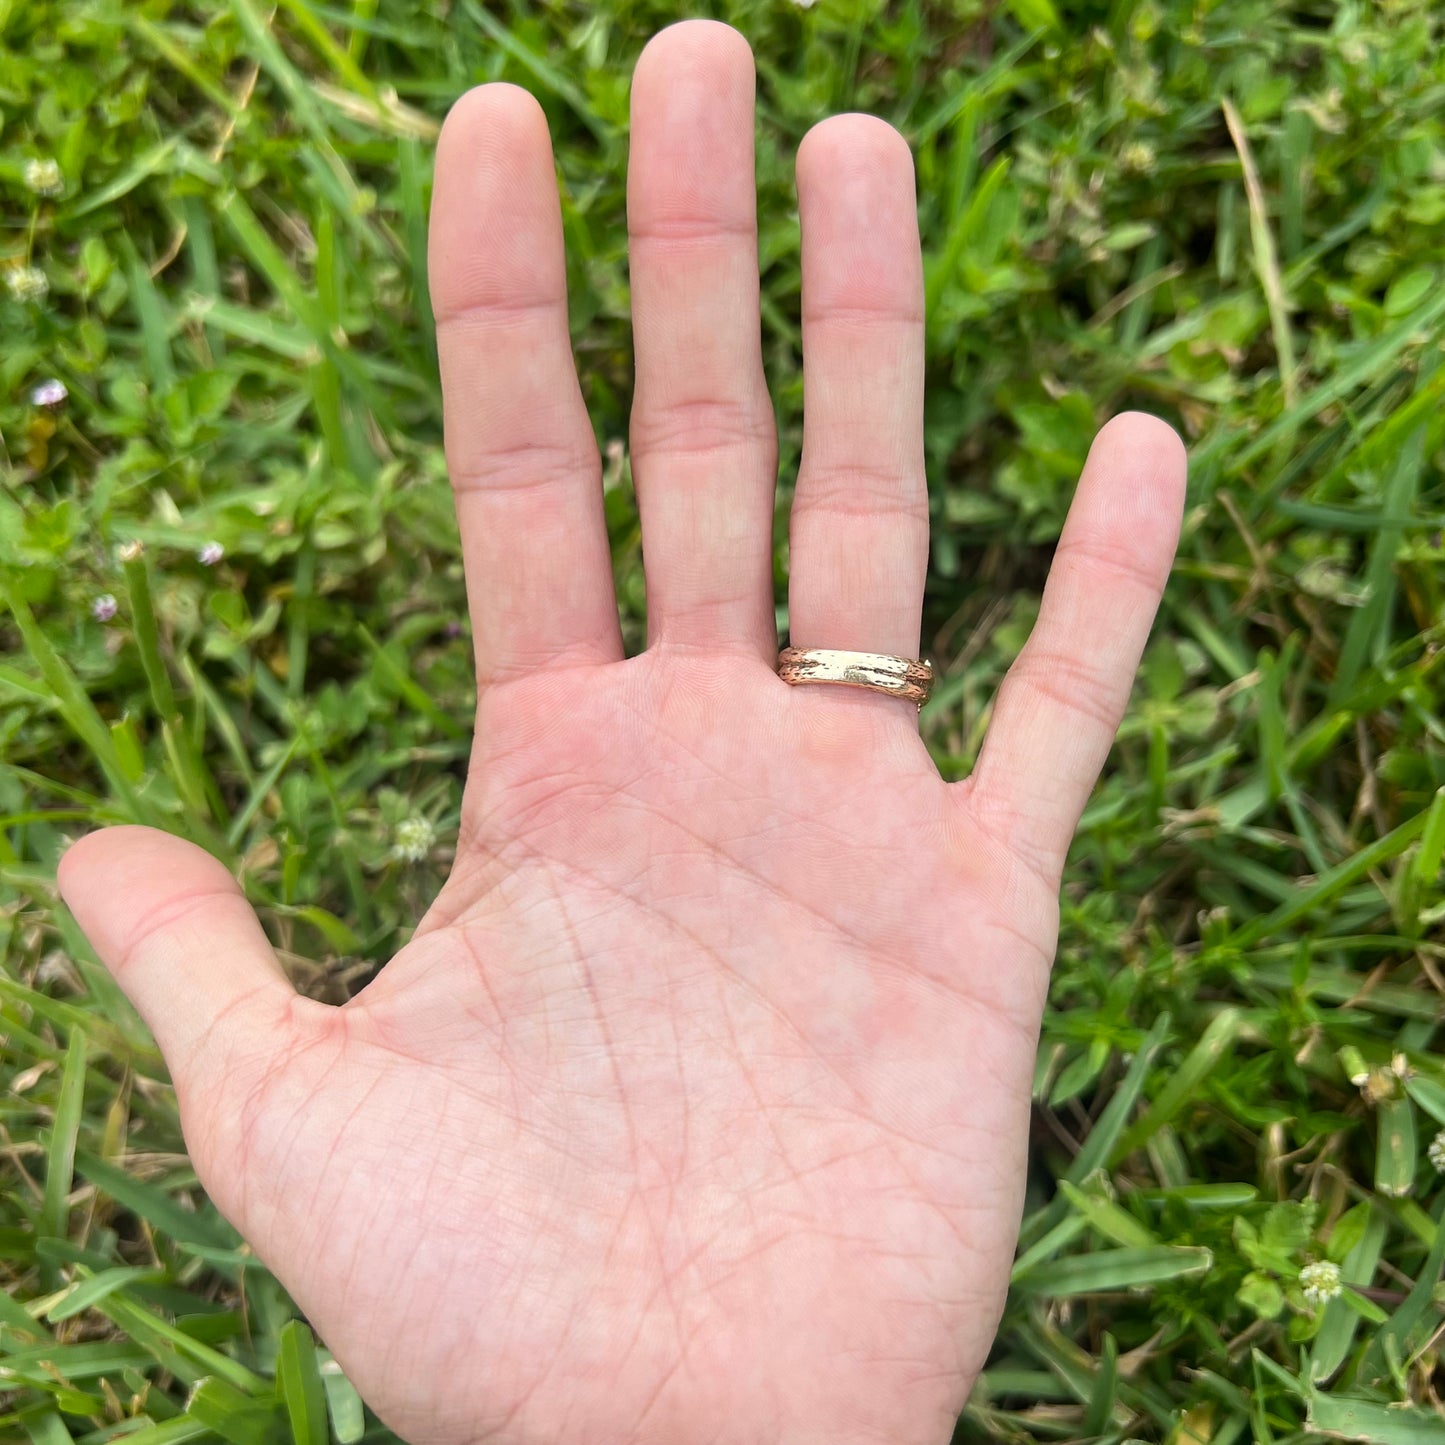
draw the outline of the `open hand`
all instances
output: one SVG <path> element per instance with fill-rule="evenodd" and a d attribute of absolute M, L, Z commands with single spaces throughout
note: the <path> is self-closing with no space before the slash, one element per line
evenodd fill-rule
<path fill-rule="evenodd" d="M 963 783 L 941 781 L 906 702 L 841 687 L 788 687 L 776 677 L 771 564 L 776 448 L 760 353 L 751 56 L 738 33 L 700 20 L 658 35 L 636 68 L 628 198 L 637 372 L 631 451 L 644 531 L 650 640 L 640 657 L 622 658 L 596 453 L 572 364 L 555 175 L 542 111 L 524 91 L 490 84 L 457 104 L 440 140 L 430 246 L 451 466 L 466 562 L 481 697 L 455 870 L 411 942 L 350 1004 L 332 1009 L 296 995 L 230 874 L 207 854 L 169 835 L 124 827 L 88 836 L 62 862 L 64 897 L 155 1033 L 174 1074 L 194 1164 L 211 1195 L 293 1294 L 370 1404 L 415 1445 L 945 1442 L 995 1331 L 1018 1227 L 1035 1041 L 1055 942 L 1060 871 L 1073 828 L 1111 742 L 1171 559 L 1183 500 L 1184 451 L 1168 426 L 1138 414 L 1114 419 L 1092 448 L 1034 632 L 999 695 L 978 769 Z M 906 143 L 881 120 L 843 115 L 818 125 L 799 150 L 807 431 L 791 526 L 790 630 L 794 644 L 917 655 L 928 533 L 922 438 L 923 315 L 912 169 Z"/>

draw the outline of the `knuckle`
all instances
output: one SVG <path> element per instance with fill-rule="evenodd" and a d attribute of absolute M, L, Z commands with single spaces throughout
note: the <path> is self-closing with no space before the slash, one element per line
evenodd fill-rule
<path fill-rule="evenodd" d="M 772 413 L 750 398 L 704 397 L 649 404 L 644 397 L 634 411 L 631 426 L 631 449 L 635 458 L 652 456 L 681 457 L 754 449 L 760 445 L 774 445 Z"/>
<path fill-rule="evenodd" d="M 1068 568 L 1088 572 L 1092 585 L 1097 583 L 1106 587 L 1121 583 L 1135 587 L 1149 594 L 1157 593 L 1162 588 L 1164 577 L 1157 562 L 1140 554 L 1128 539 L 1108 535 L 1086 536 L 1065 543 L 1060 549 L 1057 561 Z"/>
<path fill-rule="evenodd" d="M 929 517 L 928 495 L 922 480 L 911 467 L 886 463 L 832 462 L 803 468 L 794 497 L 792 509 L 794 518 L 806 518 L 813 514 L 855 516 L 868 519 L 881 518 L 928 527 Z"/>
<path fill-rule="evenodd" d="M 459 498 L 477 494 L 532 493 L 575 484 L 578 479 L 596 473 L 599 466 L 598 459 L 573 443 L 531 436 L 497 445 L 449 469 L 453 491 Z"/>

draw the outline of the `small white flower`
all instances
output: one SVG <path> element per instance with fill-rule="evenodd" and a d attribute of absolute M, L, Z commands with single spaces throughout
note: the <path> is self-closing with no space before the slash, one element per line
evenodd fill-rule
<path fill-rule="evenodd" d="M 104 593 L 96 597 L 92 603 L 91 608 L 92 615 L 100 622 L 108 622 L 116 616 L 118 609 L 118 605 L 115 597 L 108 593 Z"/>
<path fill-rule="evenodd" d="M 1338 1296 L 1341 1292 L 1341 1278 L 1339 1266 L 1331 1261 L 1317 1261 L 1305 1265 L 1300 1269 L 1299 1280 L 1306 1302 L 1313 1306 L 1319 1306 Z"/>
<path fill-rule="evenodd" d="M 7 288 L 14 299 L 22 302 L 39 301 L 48 294 L 49 282 L 45 273 L 37 267 L 23 265 L 10 268 L 6 275 Z"/>
<path fill-rule="evenodd" d="M 399 821 L 393 832 L 392 856 L 400 861 L 417 862 L 426 858 L 436 840 L 436 833 L 433 824 L 424 816 L 416 815 Z"/>
<path fill-rule="evenodd" d="M 33 406 L 47 408 L 58 407 L 68 399 L 68 390 L 63 382 L 55 378 L 50 378 L 36 385 L 31 391 L 30 399 Z"/>
<path fill-rule="evenodd" d="M 127 564 L 139 560 L 144 552 L 144 546 L 139 540 L 131 539 L 119 545 L 116 550 L 117 559 L 122 564 Z"/>
<path fill-rule="evenodd" d="M 60 194 L 64 186 L 63 176 L 59 165 L 52 157 L 30 159 L 24 167 L 24 182 L 31 191 L 39 195 L 48 197 Z"/>
<path fill-rule="evenodd" d="M 1427 1158 L 1437 1172 L 1445 1173 L 1445 1129 L 1441 1129 L 1432 1140 L 1427 1149 Z"/>
<path fill-rule="evenodd" d="M 203 544 L 196 553 L 199 564 L 210 567 L 215 565 L 221 561 L 224 555 L 224 548 L 219 542 L 212 540 Z"/>
<path fill-rule="evenodd" d="M 1134 142 L 1125 146 L 1121 155 L 1121 161 L 1125 169 L 1136 174 L 1147 174 L 1153 171 L 1156 159 L 1156 154 L 1153 147 L 1143 142 Z"/>
<path fill-rule="evenodd" d="M 803 10 L 810 10 L 817 2 L 817 0 L 791 0 L 791 3 L 797 8 Z"/>
<path fill-rule="evenodd" d="M 626 446 L 620 438 L 611 438 L 605 444 L 603 450 L 604 465 L 603 472 L 603 489 L 610 492 L 618 486 L 623 476 L 626 460 Z"/>

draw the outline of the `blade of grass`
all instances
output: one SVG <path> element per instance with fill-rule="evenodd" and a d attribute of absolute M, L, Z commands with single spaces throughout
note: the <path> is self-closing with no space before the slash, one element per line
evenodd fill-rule
<path fill-rule="evenodd" d="M 1395 562 L 1403 539 L 1394 531 L 1380 531 L 1372 542 L 1364 576 L 1367 598 L 1364 606 L 1356 609 L 1347 628 L 1326 705 L 1333 708 L 1355 687 L 1367 657 L 1378 658 L 1387 650 L 1396 595 Z M 1425 426 L 1421 425 L 1406 439 L 1400 449 L 1383 496 L 1383 510 L 1390 516 L 1410 517 L 1425 468 Z"/>
<path fill-rule="evenodd" d="M 1320 906 L 1336 897 L 1357 879 L 1368 874 L 1382 863 L 1400 855 L 1423 833 L 1428 814 L 1422 811 L 1373 843 L 1359 850 L 1300 891 L 1297 897 L 1284 903 L 1267 915 L 1242 925 L 1231 934 L 1228 941 L 1236 950 L 1245 950 L 1300 919 L 1318 910 Z"/>
<path fill-rule="evenodd" d="M 1232 1046 L 1244 1022 L 1242 1013 L 1236 1008 L 1224 1008 L 1210 1021 L 1195 1046 L 1171 1074 L 1157 1097 L 1140 1118 L 1118 1138 L 1109 1155 L 1110 1161 L 1117 1162 L 1144 1145 L 1156 1131 L 1169 1122 L 1193 1097 L 1205 1079 L 1216 1068 Z"/>
<path fill-rule="evenodd" d="M 164 1367 L 190 1383 L 199 1383 L 205 1376 L 215 1376 L 245 1394 L 260 1395 L 268 1390 L 268 1382 L 232 1358 L 202 1342 L 118 1292 L 97 1301 L 94 1307 L 149 1351 Z"/>
<path fill-rule="evenodd" d="M 230 1227 L 209 1213 L 196 1213 L 183 1209 L 163 1190 L 135 1178 L 123 1170 L 92 1155 L 80 1153 L 76 1165 L 84 1176 L 112 1201 L 149 1222 L 162 1236 L 182 1242 L 227 1249 L 235 1244 L 235 1237 Z"/>
<path fill-rule="evenodd" d="M 1413 1106 L 1408 1096 L 1383 1100 L 1377 1108 L 1377 1144 L 1375 1174 L 1375 1189 L 1388 1197 L 1400 1197 L 1412 1191 L 1418 1164 L 1418 1148 Z"/>
<path fill-rule="evenodd" d="M 284 1412 L 276 1399 L 258 1398 L 221 1379 L 209 1379 L 202 1382 L 192 1395 L 187 1412 L 191 1418 L 201 1421 L 230 1445 L 277 1445 L 283 1429 Z"/>
<path fill-rule="evenodd" d="M 499 49 L 512 58 L 541 88 L 564 102 L 579 122 L 590 131 L 596 141 L 604 145 L 610 139 L 607 128 L 595 113 L 583 92 L 560 68 L 535 52 L 510 32 L 503 22 L 475 0 L 461 0 L 461 9 L 468 19 Z"/>
<path fill-rule="evenodd" d="M 1278 362 L 1285 416 L 1293 415 L 1297 400 L 1296 370 L 1297 364 L 1289 318 L 1290 306 L 1286 296 L 1264 195 L 1243 122 L 1233 102 L 1227 97 L 1220 102 L 1227 128 L 1239 158 L 1245 187 L 1256 270 L 1266 301 Z M 1282 445 L 1290 433 L 1286 431 L 1281 434 Z"/>
<path fill-rule="evenodd" d="M 1307 1429 L 1340 1439 L 1371 1442 L 1377 1445 L 1445 1445 L 1445 1420 L 1410 1406 L 1400 1407 L 1381 1404 L 1368 1400 L 1312 1391 L 1308 1397 Z"/>
<path fill-rule="evenodd" d="M 1051 1261 L 1046 1268 L 1036 1266 L 1013 1280 L 1013 1287 L 1023 1294 L 1059 1298 L 1132 1289 L 1208 1271 L 1213 1263 L 1212 1252 L 1206 1248 L 1159 1246 L 1148 1248 L 1103 1250 L 1094 1253 L 1068 1256 Z"/>
<path fill-rule="evenodd" d="M 1311 1379 L 1322 1382 L 1334 1376 L 1344 1363 L 1360 1325 L 1360 1316 L 1341 1298 L 1335 1298 L 1326 1303 L 1320 1326 L 1311 1351 Z M 1388 1221 L 1379 1207 L 1370 1207 L 1363 1234 L 1341 1263 L 1341 1279 L 1348 1285 L 1368 1287 L 1372 1284 L 1388 1235 Z"/>
<path fill-rule="evenodd" d="M 164 1277 L 162 1272 L 145 1266 L 120 1266 L 97 1274 L 81 1278 L 63 1292 L 46 1312 L 46 1318 L 53 1323 L 58 1323 L 82 1313 L 115 1292 L 137 1281 L 158 1281 Z"/>
<path fill-rule="evenodd" d="M 1119 1246 L 1145 1248 L 1159 1245 L 1161 1241 L 1155 1233 L 1116 1203 L 1110 1200 L 1091 1195 L 1066 1180 L 1061 1180 L 1059 1187 L 1064 1197 L 1095 1233 L 1109 1242 Z"/>
<path fill-rule="evenodd" d="M 77 1140 L 83 1112 L 87 1059 L 86 1034 L 76 1028 L 71 1033 L 65 1055 L 47 1154 L 47 1168 L 41 1218 L 43 1233 L 62 1239 L 68 1232 L 68 1199 L 72 1187 Z"/>
<path fill-rule="evenodd" d="M 326 1394 L 333 1432 L 339 1445 L 354 1445 L 361 1440 L 365 1430 L 364 1409 L 359 1395 L 334 1360 L 327 1356 L 322 1359 L 321 1372 Z"/>
<path fill-rule="evenodd" d="M 326 1445 L 329 1440 L 326 1391 L 311 1333 L 302 1322 L 294 1320 L 287 1323 L 281 1331 L 277 1368 L 278 1389 L 285 1404 L 295 1445 Z"/>

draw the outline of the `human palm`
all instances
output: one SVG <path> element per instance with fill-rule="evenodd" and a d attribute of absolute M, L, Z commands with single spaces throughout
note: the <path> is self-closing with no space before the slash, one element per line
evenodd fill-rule
<path fill-rule="evenodd" d="M 944 784 L 919 738 L 913 707 L 880 694 L 784 684 L 775 673 L 770 564 L 775 452 L 760 359 L 752 185 L 751 57 L 734 31 L 690 21 L 654 39 L 635 77 L 629 199 L 638 374 L 632 443 L 648 570 L 650 646 L 622 660 L 594 447 L 571 366 L 555 188 L 541 113 L 521 91 L 485 86 L 457 106 L 440 141 L 431 270 L 480 684 L 477 729 L 454 872 L 410 942 L 364 991 L 338 1010 L 296 996 L 230 875 L 206 854 L 162 833 L 116 828 L 77 844 L 61 867 L 65 897 L 156 1033 L 178 1082 L 187 1140 L 205 1187 L 284 1282 L 381 1417 L 414 1443 L 944 1441 L 993 1337 L 1018 1224 L 1035 1035 L 1054 945 L 1062 855 L 1120 714 L 1177 536 L 1183 453 L 1166 426 L 1134 415 L 1106 426 L 1087 464 L 1034 635 L 1000 694 L 979 765 L 966 783 Z M 928 526 L 923 474 L 921 281 L 907 150 L 882 122 L 845 116 L 820 126 L 800 151 L 807 432 L 791 527 L 790 623 L 794 643 L 916 654 Z"/>

